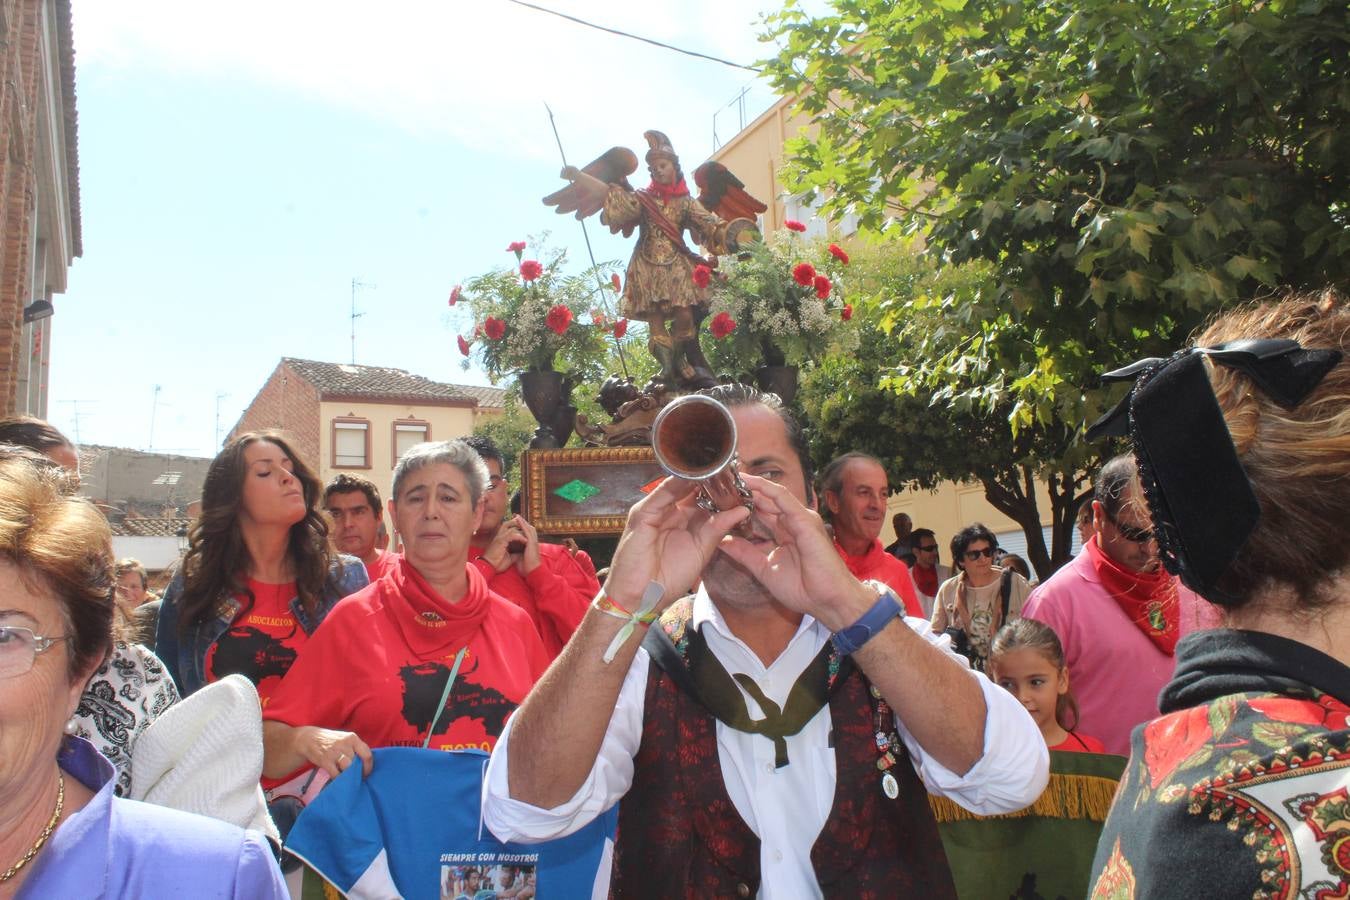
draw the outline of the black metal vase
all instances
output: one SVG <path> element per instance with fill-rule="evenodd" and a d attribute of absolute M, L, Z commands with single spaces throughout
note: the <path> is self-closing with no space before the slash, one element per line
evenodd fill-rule
<path fill-rule="evenodd" d="M 519 373 L 519 379 L 524 403 L 539 424 L 529 445 L 533 449 L 552 449 L 562 447 L 570 437 L 575 421 L 576 409 L 567 402 L 570 397 L 572 384 L 562 373 L 550 370 L 539 371 L 529 370 Z"/>
<path fill-rule="evenodd" d="M 755 370 L 755 376 L 757 387 L 762 391 L 771 392 L 777 395 L 785 406 L 791 406 L 797 392 L 799 371 L 797 366 L 787 365 L 763 365 Z"/>

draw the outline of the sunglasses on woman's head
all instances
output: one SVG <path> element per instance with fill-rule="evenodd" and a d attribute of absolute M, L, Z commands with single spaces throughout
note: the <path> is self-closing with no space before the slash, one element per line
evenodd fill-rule
<path fill-rule="evenodd" d="M 992 547 L 987 547 L 983 549 L 967 550 L 964 553 L 964 558 L 968 561 L 974 561 L 978 559 L 982 556 L 992 559 L 996 553 L 996 549 Z"/>

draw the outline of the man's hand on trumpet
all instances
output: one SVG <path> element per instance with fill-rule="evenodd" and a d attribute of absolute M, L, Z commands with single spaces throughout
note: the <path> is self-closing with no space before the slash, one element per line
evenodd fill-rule
<path fill-rule="evenodd" d="M 618 543 L 604 588 L 606 595 L 620 607 L 630 610 L 636 609 L 649 584 L 655 581 L 666 589 L 657 609 L 661 609 L 696 586 L 704 569 L 724 536 L 749 515 L 748 508 L 741 506 L 712 515 L 696 505 L 698 483 L 669 476 L 646 497 L 631 508 L 624 532 Z"/>

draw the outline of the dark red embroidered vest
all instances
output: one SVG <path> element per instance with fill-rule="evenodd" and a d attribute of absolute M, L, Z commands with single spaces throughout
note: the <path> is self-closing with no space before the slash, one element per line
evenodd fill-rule
<path fill-rule="evenodd" d="M 635 759 L 634 783 L 621 804 L 611 892 L 612 898 L 664 898 L 753 897 L 760 887 L 760 842 L 735 809 L 721 776 L 714 717 L 662 667 L 653 658 L 646 690 L 642 741 Z M 864 677 L 847 662 L 848 674 L 841 674 L 830 695 L 837 779 L 833 808 L 810 854 L 823 896 L 863 900 L 915 896 L 933 900 L 957 896 L 925 790 L 906 753 L 892 770 L 901 786 L 898 798 L 891 801 L 882 793 L 873 723 L 874 706 Z"/>

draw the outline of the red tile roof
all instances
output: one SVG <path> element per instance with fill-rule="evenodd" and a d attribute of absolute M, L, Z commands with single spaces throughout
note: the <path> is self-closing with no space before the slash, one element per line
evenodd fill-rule
<path fill-rule="evenodd" d="M 407 400 L 443 400 L 476 401 L 480 408 L 501 408 L 505 402 L 504 389 L 437 382 L 396 368 L 332 363 L 283 357 L 283 362 L 318 390 L 322 400 L 332 397 Z"/>

